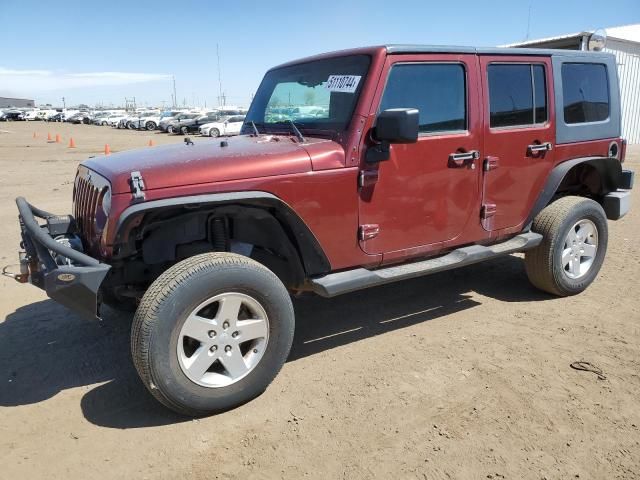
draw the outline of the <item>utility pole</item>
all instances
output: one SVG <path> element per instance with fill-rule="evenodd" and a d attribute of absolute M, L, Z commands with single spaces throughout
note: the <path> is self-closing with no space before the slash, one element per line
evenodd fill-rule
<path fill-rule="evenodd" d="M 172 77 L 173 83 L 173 108 L 176 108 L 177 104 L 176 85 L 175 80 L 175 76 Z"/>
<path fill-rule="evenodd" d="M 66 111 L 66 104 L 65 97 L 62 97 L 63 105 L 63 111 Z"/>
<path fill-rule="evenodd" d="M 219 46 L 217 43 L 216 45 L 217 60 L 218 76 L 219 84 L 219 88 L 218 105 L 222 100 L 222 104 L 224 107 L 225 103 L 225 99 L 222 92 L 222 91 L 220 64 Z"/>

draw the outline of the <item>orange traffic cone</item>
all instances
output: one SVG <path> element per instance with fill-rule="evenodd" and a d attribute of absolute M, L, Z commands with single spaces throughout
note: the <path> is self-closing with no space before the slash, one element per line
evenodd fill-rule
<path fill-rule="evenodd" d="M 48 142 L 52 142 L 52 137 L 50 132 L 48 132 L 47 140 Z"/>
<path fill-rule="evenodd" d="M 61 143 L 61 138 L 59 134 L 56 134 L 55 141 L 55 143 Z"/>
<path fill-rule="evenodd" d="M 105 155 L 109 155 L 111 152 L 110 148 L 108 144 L 105 144 L 104 153 Z"/>
<path fill-rule="evenodd" d="M 154 146 L 154 143 L 152 139 L 150 139 L 148 143 L 149 148 L 150 147 Z"/>
<path fill-rule="evenodd" d="M 76 146 L 73 138 L 71 136 L 69 143 L 68 148 L 76 148 Z"/>

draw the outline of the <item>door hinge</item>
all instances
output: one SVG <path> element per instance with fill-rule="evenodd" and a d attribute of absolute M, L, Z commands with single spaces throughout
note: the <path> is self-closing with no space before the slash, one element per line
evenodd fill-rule
<path fill-rule="evenodd" d="M 380 228 L 378 224 L 367 224 L 359 226 L 359 240 L 364 241 L 371 239 L 375 237 L 379 234 Z"/>
<path fill-rule="evenodd" d="M 142 175 L 139 171 L 132 171 L 130 175 L 130 187 L 132 195 L 132 201 L 137 202 L 145 200 L 145 195 L 143 191 L 145 190 L 145 186 L 144 181 Z"/>
<path fill-rule="evenodd" d="M 481 217 L 482 219 L 486 219 L 491 217 L 495 215 L 497 209 L 496 204 L 483 204 L 481 210 Z"/>
<path fill-rule="evenodd" d="M 361 170 L 358 179 L 358 183 L 359 187 L 366 187 L 375 185 L 377 182 L 379 177 L 378 170 Z"/>
<path fill-rule="evenodd" d="M 483 170 L 486 172 L 493 170 L 497 168 L 498 168 L 499 157 L 493 156 L 490 156 L 486 157 L 483 163 Z"/>

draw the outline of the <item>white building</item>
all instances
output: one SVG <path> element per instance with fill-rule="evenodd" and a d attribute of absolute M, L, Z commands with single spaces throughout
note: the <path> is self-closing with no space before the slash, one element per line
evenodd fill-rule
<path fill-rule="evenodd" d="M 623 137 L 627 139 L 630 144 L 640 144 L 640 24 L 603 29 L 606 35 L 606 43 L 603 51 L 610 52 L 616 56 L 621 95 L 622 129 Z M 506 45 L 512 47 L 550 48 L 587 50 L 590 36 L 595 32 L 589 31 L 584 31 L 576 33 Z"/>

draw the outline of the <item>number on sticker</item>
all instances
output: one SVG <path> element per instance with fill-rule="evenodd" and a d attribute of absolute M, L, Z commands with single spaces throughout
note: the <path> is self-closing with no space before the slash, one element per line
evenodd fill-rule
<path fill-rule="evenodd" d="M 326 83 L 326 87 L 329 91 L 334 92 L 350 93 L 354 93 L 359 83 L 361 76 L 355 75 L 330 75 Z"/>

